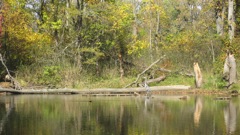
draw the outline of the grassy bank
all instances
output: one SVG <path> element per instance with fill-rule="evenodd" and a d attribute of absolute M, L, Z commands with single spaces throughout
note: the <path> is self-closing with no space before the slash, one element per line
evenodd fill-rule
<path fill-rule="evenodd" d="M 127 85 L 132 82 L 136 80 L 136 75 L 129 76 L 120 78 L 116 70 L 110 70 L 100 77 L 96 75 L 90 74 L 83 72 L 79 73 L 76 69 L 73 68 L 65 70 L 61 70 L 61 68 L 54 66 L 50 67 L 39 69 L 38 70 L 30 68 L 24 68 L 20 69 L 17 75 L 17 78 L 23 87 L 40 86 L 48 86 L 50 85 L 54 87 L 64 87 L 81 89 L 86 88 L 121 88 Z M 195 88 L 194 77 L 190 77 L 181 75 L 173 74 L 168 74 L 165 80 L 158 83 L 151 83 L 150 86 L 154 86 L 175 85 L 186 85 L 191 86 Z M 223 90 L 227 88 L 223 87 L 227 84 L 222 80 L 220 75 L 212 75 L 208 73 L 203 73 L 203 84 L 202 89 L 209 90 Z M 231 89 L 238 90 L 240 89 L 240 83 L 238 82 L 231 87 Z M 139 79 L 140 84 L 143 79 Z"/>

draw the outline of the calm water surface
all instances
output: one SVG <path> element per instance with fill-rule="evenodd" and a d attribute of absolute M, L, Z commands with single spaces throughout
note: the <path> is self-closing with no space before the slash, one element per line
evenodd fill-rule
<path fill-rule="evenodd" d="M 151 99 L 147 99 L 143 97 L 83 97 L 79 95 L 9 95 L 5 96 L 0 96 L 0 135 L 224 135 L 229 134 L 240 135 L 240 98 L 236 97 L 231 99 L 230 101 L 220 101 L 214 100 L 214 97 L 192 96 L 187 99 L 189 100 L 179 100 L 179 96 L 155 96 Z"/>

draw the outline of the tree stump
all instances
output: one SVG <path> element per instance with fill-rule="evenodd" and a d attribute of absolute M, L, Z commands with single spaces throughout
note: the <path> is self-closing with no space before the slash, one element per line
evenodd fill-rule
<path fill-rule="evenodd" d="M 200 88 L 202 85 L 203 78 L 202 75 L 200 68 L 197 62 L 194 62 L 194 68 L 195 78 L 195 82 L 196 88 Z"/>
<path fill-rule="evenodd" d="M 227 80 L 227 88 L 228 88 L 233 84 L 237 82 L 237 75 L 236 62 L 233 54 L 231 53 L 227 53 L 227 56 L 225 60 L 223 74 L 223 78 L 226 82 Z"/>

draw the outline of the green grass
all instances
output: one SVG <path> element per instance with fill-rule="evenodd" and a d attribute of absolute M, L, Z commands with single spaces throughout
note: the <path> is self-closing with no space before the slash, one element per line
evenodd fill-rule
<path fill-rule="evenodd" d="M 102 76 L 100 77 L 90 74 L 87 72 L 82 72 L 80 73 L 78 68 L 74 67 L 71 67 L 67 68 L 61 68 L 60 72 L 58 72 L 61 78 L 61 81 L 55 86 L 59 87 L 78 88 L 78 89 L 91 88 L 122 88 L 136 80 L 136 76 L 130 76 L 121 78 L 120 79 L 119 74 L 117 69 L 108 70 L 104 71 Z M 44 71 L 42 67 L 33 68 L 29 67 L 24 67 L 20 68 L 17 74 L 17 78 L 16 78 L 21 84 L 24 87 L 40 85 L 45 85 L 40 82 L 41 77 L 46 77 L 46 76 L 43 76 Z M 164 81 L 162 81 L 159 83 L 151 83 L 150 86 L 155 86 L 176 85 L 187 85 L 193 87 L 191 88 L 195 88 L 195 78 L 181 75 L 173 74 L 169 74 Z M 209 90 L 223 90 L 227 88 L 223 87 L 227 84 L 222 80 L 221 75 L 215 75 L 207 73 L 203 73 L 203 84 L 202 89 Z M 239 80 L 236 84 L 232 85 L 232 86 L 230 90 L 239 90 L 240 88 L 240 84 Z M 45 79 L 50 80 L 48 79 L 55 76 L 47 76 L 47 78 Z M 139 77 L 139 79 L 140 84 L 143 79 Z M 135 86 L 132 87 L 136 87 L 136 84 Z"/>
<path fill-rule="evenodd" d="M 202 89 L 209 90 L 226 90 L 226 87 L 224 87 L 227 83 L 222 80 L 221 75 L 212 75 L 208 73 L 203 73 L 203 82 Z M 155 83 L 151 84 L 151 86 L 155 86 L 160 85 L 160 86 L 169 85 L 187 85 L 193 87 L 191 88 L 195 88 L 195 79 L 194 77 L 190 77 L 179 75 L 178 75 L 172 74 L 174 75 L 169 75 L 165 80 L 159 83 Z M 240 81 L 238 81 L 235 85 L 234 83 L 230 89 L 231 90 L 240 90 Z"/>
<path fill-rule="evenodd" d="M 167 78 L 163 81 L 158 84 L 159 85 L 163 86 L 166 85 L 185 85 L 194 86 L 194 78 L 192 77 L 188 77 L 180 75 L 169 75 L 171 76 L 167 76 Z M 155 85 L 157 85 L 156 83 Z"/>
<path fill-rule="evenodd" d="M 203 89 L 212 90 L 220 89 L 224 89 L 224 87 L 226 84 L 227 83 L 223 81 L 221 77 L 222 76 L 216 75 L 204 74 Z"/>
<path fill-rule="evenodd" d="M 104 78 L 94 79 L 85 80 L 85 83 L 84 83 L 80 81 L 75 87 L 76 88 L 82 89 L 85 88 L 122 88 L 126 86 L 128 84 L 134 81 L 134 78 L 130 77 L 125 77 L 121 79 L 120 77 L 114 77 L 105 79 Z"/>

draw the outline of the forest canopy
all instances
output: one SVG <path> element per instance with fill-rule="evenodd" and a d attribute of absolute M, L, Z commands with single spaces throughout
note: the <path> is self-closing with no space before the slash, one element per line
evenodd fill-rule
<path fill-rule="evenodd" d="M 194 62 L 198 62 L 205 72 L 210 72 L 220 75 L 227 50 L 231 50 L 237 59 L 239 58 L 239 47 L 240 29 L 239 25 L 240 21 L 240 9 L 239 0 L 1 0 L 0 5 L 0 51 L 9 69 L 22 79 L 22 83 L 37 84 L 58 84 L 73 87 L 78 87 L 78 85 L 84 85 L 88 77 L 93 78 L 103 78 L 136 76 L 141 71 L 165 54 L 166 58 L 158 67 L 179 71 L 190 72 Z M 4 68 L 2 68 L 1 74 L 4 74 Z"/>

